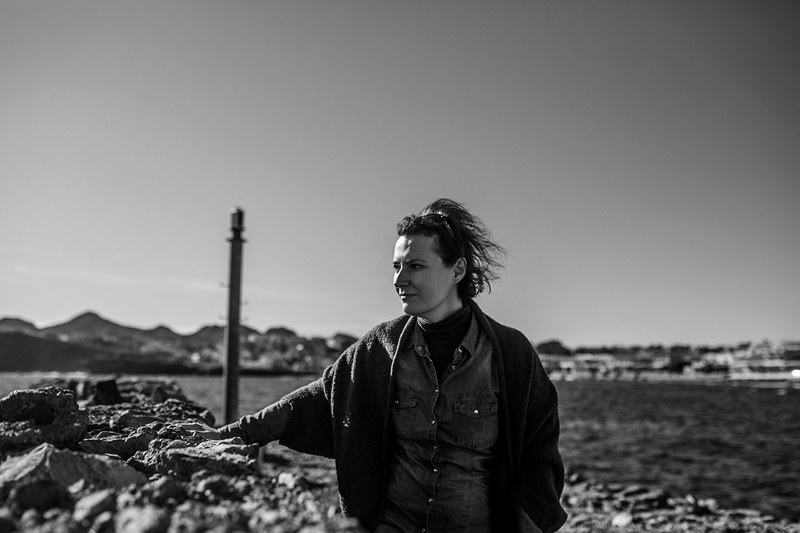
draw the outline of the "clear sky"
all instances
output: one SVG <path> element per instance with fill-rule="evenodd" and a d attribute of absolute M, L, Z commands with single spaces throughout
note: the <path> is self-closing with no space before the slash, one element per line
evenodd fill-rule
<path fill-rule="evenodd" d="M 459 200 L 481 217 L 510 252 L 502 280 L 477 300 L 488 313 L 539 341 L 558 338 L 568 345 L 619 343 L 727 343 L 768 338 L 776 342 L 800 337 L 800 3 L 789 1 L 566 2 L 441 0 L 121 1 L 0 0 L 0 315 L 26 318 L 41 327 L 63 322 L 88 309 L 126 325 L 149 328 L 162 323 L 186 334 L 225 315 L 230 210 L 240 205 L 246 212 L 243 290 L 245 323 L 260 330 L 284 324 L 303 335 L 359 334 L 402 311 L 392 289 L 392 254 L 397 220 L 443 195 Z"/>

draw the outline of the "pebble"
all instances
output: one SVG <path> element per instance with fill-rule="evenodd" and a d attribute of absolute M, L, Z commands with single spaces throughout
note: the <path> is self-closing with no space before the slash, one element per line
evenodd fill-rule
<path fill-rule="evenodd" d="M 612 518 L 611 525 L 615 527 L 625 527 L 633 522 L 633 517 L 630 513 L 622 512 L 624 513 L 619 513 Z"/>

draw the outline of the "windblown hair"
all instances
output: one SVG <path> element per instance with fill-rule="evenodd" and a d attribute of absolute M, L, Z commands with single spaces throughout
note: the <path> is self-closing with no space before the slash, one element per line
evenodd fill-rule
<path fill-rule="evenodd" d="M 431 203 L 418 213 L 404 217 L 397 225 L 397 236 L 423 235 L 436 238 L 436 249 L 445 264 L 450 267 L 462 256 L 466 262 L 466 274 L 457 287 L 459 296 L 462 300 L 471 299 L 484 291 L 491 292 L 491 281 L 499 279 L 499 271 L 503 266 L 502 261 L 507 251 L 500 245 L 493 242 L 491 233 L 477 216 L 473 215 L 461 203 L 443 197 Z"/>

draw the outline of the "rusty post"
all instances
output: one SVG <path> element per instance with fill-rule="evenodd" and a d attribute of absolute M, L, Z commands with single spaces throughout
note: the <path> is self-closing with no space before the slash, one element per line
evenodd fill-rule
<path fill-rule="evenodd" d="M 232 213 L 231 222 L 230 255 L 228 311 L 228 322 L 226 332 L 226 358 L 223 370 L 224 392 L 224 416 L 226 425 L 238 420 L 239 388 L 239 355 L 240 333 L 241 283 L 242 259 L 242 247 L 245 240 L 241 237 L 244 230 L 244 211 L 237 207 Z"/>

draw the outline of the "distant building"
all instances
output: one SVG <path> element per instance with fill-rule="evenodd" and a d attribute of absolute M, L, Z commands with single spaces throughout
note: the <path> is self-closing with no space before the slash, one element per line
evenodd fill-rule
<path fill-rule="evenodd" d="M 780 343 L 776 350 L 777 355 L 787 360 L 800 360 L 800 341 L 785 341 Z"/>
<path fill-rule="evenodd" d="M 760 359 L 773 357 L 775 354 L 775 349 L 773 345 L 769 340 L 766 339 L 762 341 L 754 344 L 752 344 L 748 352 L 748 357 L 756 359 Z"/>

